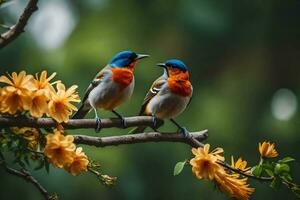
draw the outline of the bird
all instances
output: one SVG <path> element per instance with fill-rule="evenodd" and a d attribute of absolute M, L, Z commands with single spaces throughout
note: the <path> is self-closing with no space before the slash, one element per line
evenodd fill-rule
<path fill-rule="evenodd" d="M 182 133 L 186 138 L 189 134 L 188 130 L 184 127 L 180 126 L 173 118 L 179 115 L 184 111 L 191 101 L 193 92 L 193 88 L 191 83 L 189 79 L 189 74 L 187 66 L 180 60 L 176 59 L 171 59 L 163 63 L 158 63 L 157 66 L 165 68 L 163 75 L 156 79 L 153 83 L 145 97 L 139 113 L 139 115 L 149 115 L 153 117 L 153 123 L 156 128 L 157 119 L 170 119 L 171 122 L 176 125 L 180 133 Z M 143 132 L 146 128 L 145 126 L 140 126 L 130 131 L 131 134 Z M 157 130 L 154 128 L 155 132 Z"/>
<path fill-rule="evenodd" d="M 128 50 L 122 51 L 116 54 L 109 62 L 95 77 L 86 90 L 83 98 L 81 107 L 77 111 L 72 118 L 75 119 L 79 119 L 84 118 L 87 113 L 92 109 L 93 109 L 95 113 L 96 125 L 96 132 L 99 132 L 101 129 L 101 120 L 98 114 L 97 109 L 102 109 L 107 110 L 113 112 L 120 120 L 121 118 L 123 128 L 126 128 L 126 122 L 122 115 L 118 113 L 115 109 L 131 97 L 134 89 L 134 76 L 133 72 L 136 64 L 141 59 L 149 57 L 149 55 L 143 54 L 136 54 L 135 52 Z"/>

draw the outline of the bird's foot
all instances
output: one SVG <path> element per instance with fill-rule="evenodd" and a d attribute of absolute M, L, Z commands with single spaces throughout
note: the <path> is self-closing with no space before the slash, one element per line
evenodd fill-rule
<path fill-rule="evenodd" d="M 183 135 L 185 138 L 189 138 L 190 136 L 189 132 L 185 127 L 181 127 L 179 130 L 179 133 Z"/>
<path fill-rule="evenodd" d="M 120 119 L 121 119 L 122 126 L 124 129 L 127 128 L 127 123 L 125 119 L 126 118 L 121 117 Z"/>
<path fill-rule="evenodd" d="M 114 110 L 111 111 L 121 120 L 121 123 L 123 128 L 127 128 L 127 124 L 125 118 L 117 112 Z"/>
<path fill-rule="evenodd" d="M 153 129 L 154 130 L 156 130 L 157 126 L 157 117 L 153 115 L 152 117 Z"/>
<path fill-rule="evenodd" d="M 95 130 L 97 133 L 100 132 L 101 128 L 101 119 L 97 117 L 96 118 L 96 125 Z"/>

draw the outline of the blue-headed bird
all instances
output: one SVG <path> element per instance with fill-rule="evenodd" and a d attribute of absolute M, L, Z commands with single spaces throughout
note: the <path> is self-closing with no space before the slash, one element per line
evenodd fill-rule
<path fill-rule="evenodd" d="M 164 68 L 164 74 L 154 81 L 147 94 L 142 105 L 139 115 L 149 115 L 153 116 L 154 124 L 156 124 L 156 119 L 168 119 L 177 126 L 179 130 L 184 136 L 188 136 L 188 132 L 186 128 L 179 125 L 173 118 L 179 115 L 185 110 L 189 103 L 191 99 L 193 91 L 193 88 L 190 82 L 188 69 L 185 64 L 181 61 L 176 59 L 172 59 L 162 63 L 156 64 L 159 66 Z M 140 133 L 144 131 L 146 127 L 140 126 L 129 132 L 134 133 Z"/>
<path fill-rule="evenodd" d="M 73 119 L 77 119 L 84 118 L 87 113 L 92 109 L 94 110 L 96 119 L 96 132 L 100 131 L 101 127 L 101 120 L 97 112 L 97 108 L 112 111 L 116 116 L 122 120 L 123 128 L 127 127 L 124 118 L 114 109 L 130 98 L 133 92 L 134 88 L 134 73 L 133 75 L 134 68 L 137 62 L 141 59 L 148 57 L 148 55 L 142 54 L 137 54 L 132 51 L 122 51 L 114 56 L 108 64 L 96 75 L 94 79 L 89 86 L 86 91 L 82 101 L 82 105 L 77 112 L 73 117 Z"/>

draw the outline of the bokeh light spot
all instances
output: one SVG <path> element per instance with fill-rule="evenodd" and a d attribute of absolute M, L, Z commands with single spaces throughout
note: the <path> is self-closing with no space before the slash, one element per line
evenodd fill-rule
<path fill-rule="evenodd" d="M 39 11 L 36 15 L 32 20 L 30 26 L 29 24 L 29 29 L 37 43 L 40 47 L 46 50 L 51 50 L 60 47 L 72 32 L 75 27 L 77 21 L 71 8 L 65 1 L 45 1 L 39 7 Z"/>
<path fill-rule="evenodd" d="M 271 106 L 271 110 L 274 117 L 279 120 L 286 121 L 290 120 L 294 115 L 296 113 L 297 107 L 297 97 L 291 90 L 283 88 L 276 91 L 272 99 Z"/>

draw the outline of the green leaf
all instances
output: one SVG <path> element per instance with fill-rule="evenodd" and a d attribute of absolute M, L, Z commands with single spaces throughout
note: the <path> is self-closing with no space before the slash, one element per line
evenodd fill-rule
<path fill-rule="evenodd" d="M 275 165 L 274 172 L 277 176 L 278 175 L 286 172 L 290 172 L 290 168 L 289 165 L 285 164 L 276 163 L 278 164 Z"/>
<path fill-rule="evenodd" d="M 279 159 L 279 163 L 286 163 L 295 161 L 295 159 L 291 157 L 286 157 L 284 158 L 280 160 Z"/>
<path fill-rule="evenodd" d="M 252 167 L 251 171 L 254 176 L 260 177 L 263 170 L 263 167 L 261 165 L 257 165 L 257 166 Z"/>
<path fill-rule="evenodd" d="M 186 163 L 186 161 L 181 162 L 176 163 L 176 166 L 175 164 L 173 175 L 175 176 L 180 174 L 184 167 Z"/>
<path fill-rule="evenodd" d="M 272 170 L 266 169 L 265 168 L 265 172 L 270 176 L 274 176 L 274 174 Z"/>
<path fill-rule="evenodd" d="M 265 163 L 261 165 L 264 169 L 268 169 L 273 171 L 275 164 L 273 163 L 266 162 L 268 163 Z M 274 164 L 274 165 L 273 166 L 273 164 Z"/>
<path fill-rule="evenodd" d="M 290 169 L 289 165 L 285 164 L 281 164 L 281 171 L 286 172 L 290 172 Z"/>

